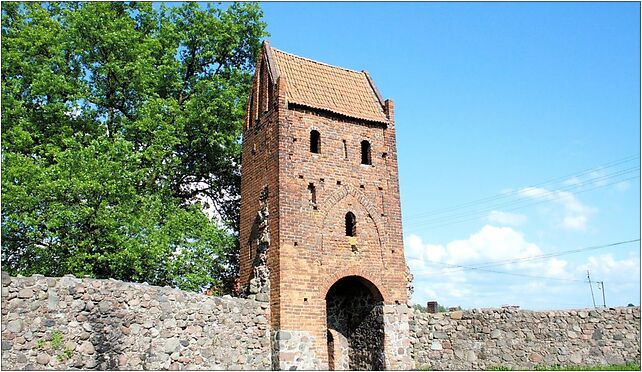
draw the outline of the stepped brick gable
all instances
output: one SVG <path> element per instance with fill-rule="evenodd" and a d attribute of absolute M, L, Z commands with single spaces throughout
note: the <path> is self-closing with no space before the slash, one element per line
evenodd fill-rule
<path fill-rule="evenodd" d="M 368 73 L 339 68 L 274 49 L 265 41 L 258 62 L 244 127 L 242 156 L 240 281 L 244 296 L 270 302 L 273 356 L 273 369 L 356 369 L 409 368 L 408 307 L 410 274 L 405 262 L 402 237 L 393 101 L 382 99 Z"/>

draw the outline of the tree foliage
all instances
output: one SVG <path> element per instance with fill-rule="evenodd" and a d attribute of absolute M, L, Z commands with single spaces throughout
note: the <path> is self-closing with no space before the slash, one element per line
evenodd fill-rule
<path fill-rule="evenodd" d="M 74 275 L 140 281 L 192 290 L 208 287 L 220 288 L 235 273 L 238 224 L 240 135 L 254 61 L 265 29 L 260 8 L 254 3 L 235 3 L 226 8 L 187 3 L 178 7 L 154 9 L 151 3 L 95 2 L 72 3 L 2 3 L 2 269 L 14 274 Z M 203 212 L 203 203 L 215 211 L 212 220 Z"/>

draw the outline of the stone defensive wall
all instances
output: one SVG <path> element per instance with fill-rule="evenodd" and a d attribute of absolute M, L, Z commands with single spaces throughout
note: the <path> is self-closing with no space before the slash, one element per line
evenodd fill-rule
<path fill-rule="evenodd" d="M 268 303 L 229 297 L 214 297 L 167 288 L 111 280 L 78 279 L 71 276 L 48 278 L 40 276 L 12 278 L 2 273 L 2 370 L 56 369 L 60 370 L 77 369 L 169 370 L 190 369 L 217 370 L 244 369 L 271 369 Z"/>
<path fill-rule="evenodd" d="M 271 354 L 274 341 L 270 337 L 268 303 L 226 296 L 214 297 L 172 289 L 112 280 L 80 279 L 70 276 L 51 278 L 39 276 L 13 278 L 2 274 L 2 370 L 66 369 L 124 370 L 161 369 L 178 370 L 191 369 L 214 370 L 268 370 L 272 368 Z M 411 357 L 413 368 L 439 370 L 476 370 L 502 366 L 517 369 L 533 369 L 537 366 L 570 365 L 600 365 L 640 361 L 640 307 L 539 312 L 505 309 L 487 309 L 431 314 L 393 309 L 394 315 L 384 309 L 384 321 L 390 329 L 410 330 L 386 334 L 387 344 L 398 349 L 398 354 Z M 408 340 L 394 339 L 396 333 L 409 335 Z"/>
<path fill-rule="evenodd" d="M 640 362 L 640 307 L 606 308 L 576 310 L 534 311 L 507 309 L 477 309 L 434 314 L 415 312 L 410 324 L 412 356 L 416 368 L 436 370 L 486 370 L 493 367 L 506 367 L 519 370 L 533 369 L 537 366 L 572 365 L 588 366 L 593 365 L 623 364 L 627 362 Z"/>

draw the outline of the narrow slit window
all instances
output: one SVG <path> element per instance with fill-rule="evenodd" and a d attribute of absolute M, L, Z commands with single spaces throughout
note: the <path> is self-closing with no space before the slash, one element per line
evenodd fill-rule
<path fill-rule="evenodd" d="M 321 140 L 320 139 L 320 134 L 317 130 L 312 130 L 310 133 L 310 152 L 315 153 L 320 153 Z"/>
<path fill-rule="evenodd" d="M 361 142 L 361 164 L 370 165 L 371 165 L 371 148 L 370 143 L 366 140 L 365 140 Z"/>
<path fill-rule="evenodd" d="M 316 207 L 316 189 L 313 183 L 310 183 L 308 186 L 308 196 L 309 202 L 315 209 Z"/>
<path fill-rule="evenodd" d="M 352 212 L 348 212 L 345 217 L 345 222 L 346 236 L 350 236 L 352 237 L 356 236 L 356 220 L 355 216 Z"/>
<path fill-rule="evenodd" d="M 343 140 L 343 144 L 344 156 L 345 159 L 348 159 L 347 144 L 346 140 Z"/>

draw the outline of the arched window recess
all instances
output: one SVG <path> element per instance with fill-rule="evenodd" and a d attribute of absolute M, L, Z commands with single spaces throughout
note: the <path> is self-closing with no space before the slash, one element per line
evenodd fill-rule
<path fill-rule="evenodd" d="M 348 236 L 352 237 L 356 236 L 356 219 L 355 215 L 351 212 L 348 212 L 345 217 L 345 224 L 346 236 Z"/>
<path fill-rule="evenodd" d="M 320 153 L 321 141 L 320 137 L 320 133 L 316 130 L 312 130 L 310 133 L 310 152 L 315 153 Z"/>
<path fill-rule="evenodd" d="M 361 143 L 361 164 L 367 165 L 371 165 L 371 148 L 370 144 L 367 140 L 363 140 Z"/>

